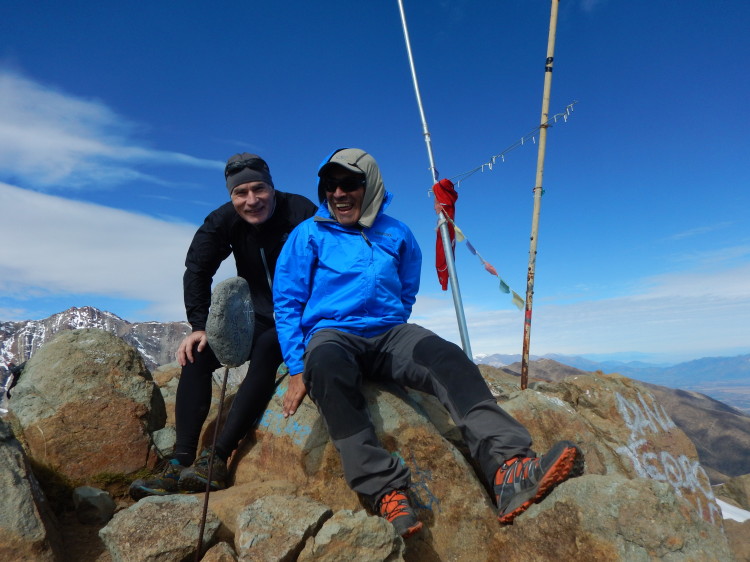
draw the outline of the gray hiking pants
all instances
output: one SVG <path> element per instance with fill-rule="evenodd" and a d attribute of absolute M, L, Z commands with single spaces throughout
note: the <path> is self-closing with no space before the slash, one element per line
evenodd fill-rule
<path fill-rule="evenodd" d="M 361 387 L 363 377 L 377 381 L 389 381 L 433 395 L 443 404 L 459 429 L 472 456 L 479 464 L 488 483 L 492 485 L 495 473 L 504 461 L 516 455 L 531 456 L 531 436 L 524 427 L 498 406 L 476 366 L 458 346 L 415 324 L 402 324 L 376 337 L 366 338 L 331 329 L 320 330 L 313 335 L 305 353 L 305 366 L 303 378 L 309 394 L 324 419 L 333 442 L 341 457 L 345 478 L 352 489 L 375 503 L 389 490 L 407 488 L 411 480 L 409 470 L 379 444 Z"/>

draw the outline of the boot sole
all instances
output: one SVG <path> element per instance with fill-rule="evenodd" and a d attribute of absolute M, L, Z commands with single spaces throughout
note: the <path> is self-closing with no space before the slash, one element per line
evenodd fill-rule
<path fill-rule="evenodd" d="M 178 485 L 179 489 L 184 492 L 200 493 L 206 491 L 207 480 L 196 475 L 185 475 L 180 478 Z M 221 490 L 227 487 L 216 481 L 212 481 L 210 491 L 216 491 Z"/>
<path fill-rule="evenodd" d="M 173 495 L 183 493 L 177 489 L 173 491 L 161 489 L 147 488 L 138 486 L 129 488 L 129 495 L 133 500 L 138 501 L 146 497 L 153 496 L 162 496 Z"/>
<path fill-rule="evenodd" d="M 533 488 L 519 495 L 521 500 L 524 495 L 529 495 L 526 499 L 502 515 L 498 515 L 498 520 L 503 524 L 511 524 L 516 517 L 528 509 L 532 504 L 541 502 L 556 486 L 570 478 L 580 476 L 584 469 L 584 456 L 578 447 L 572 444 L 563 450 L 555 462 L 546 472 L 535 489 Z"/>

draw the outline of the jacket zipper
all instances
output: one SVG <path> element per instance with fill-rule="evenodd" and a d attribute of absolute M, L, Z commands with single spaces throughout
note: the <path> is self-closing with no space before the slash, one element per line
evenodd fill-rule
<path fill-rule="evenodd" d="M 271 291 L 273 291 L 272 280 L 272 278 L 268 266 L 265 254 L 264 249 L 265 248 L 261 247 L 260 252 L 262 260 L 266 274 L 268 284 Z"/>

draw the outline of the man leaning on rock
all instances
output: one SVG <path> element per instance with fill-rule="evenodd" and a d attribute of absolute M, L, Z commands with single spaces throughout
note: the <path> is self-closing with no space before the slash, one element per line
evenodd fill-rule
<path fill-rule="evenodd" d="M 187 254 L 183 281 L 186 312 L 193 331 L 178 345 L 177 358 L 182 368 L 176 399 L 176 442 L 174 454 L 152 478 L 135 480 L 130 487 L 130 494 L 135 500 L 150 495 L 163 495 L 181 492 L 201 492 L 206 490 L 210 450 L 203 450 L 196 459 L 198 440 L 210 408 L 212 388 L 212 372 L 221 365 L 207 342 L 205 329 L 211 300 L 211 287 L 214 275 L 223 261 L 233 254 L 238 275 L 247 281 L 250 289 L 255 319 L 249 369 L 237 392 L 226 421 L 216 442 L 210 489 L 220 489 L 226 486 L 227 460 L 242 439 L 263 414 L 273 392 L 276 371 L 282 360 L 273 317 L 272 282 L 276 260 L 285 241 L 294 227 L 315 213 L 315 205 L 305 197 L 275 190 L 268 164 L 256 154 L 242 153 L 228 158 L 224 173 L 230 201 L 209 214 L 195 234 Z"/>

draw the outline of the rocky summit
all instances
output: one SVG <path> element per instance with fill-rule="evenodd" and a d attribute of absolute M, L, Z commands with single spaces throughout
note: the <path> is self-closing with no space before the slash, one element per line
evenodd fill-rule
<path fill-rule="evenodd" d="M 229 461 L 231 487 L 210 494 L 199 560 L 337 560 L 478 561 L 514 558 L 535 561 L 570 559 L 586 561 L 616 560 L 719 561 L 741 560 L 750 522 L 729 525 L 694 444 L 646 386 L 620 375 L 575 374 L 558 381 L 538 381 L 522 392 L 515 376 L 487 366 L 481 371 L 501 406 L 529 428 L 539 454 L 563 438 L 578 443 L 586 455 L 585 474 L 562 484 L 506 527 L 497 522 L 493 500 L 467 456 L 459 432 L 440 405 L 430 396 L 396 387 L 364 385 L 370 412 L 382 444 L 411 469 L 413 503 L 424 530 L 404 541 L 385 520 L 370 513 L 344 482 L 340 461 L 314 405 L 306 398 L 295 416 L 284 418 L 280 409 L 288 378 L 280 373 L 277 390 L 259 424 Z M 36 352 L 10 401 L 10 415 L 0 422 L 0 471 L 5 496 L 0 509 L 0 560 L 195 560 L 204 494 L 174 495 L 131 501 L 124 492 L 127 483 L 155 461 L 154 449 L 143 444 L 172 426 L 171 405 L 178 368 L 158 369 L 153 378 L 134 348 L 102 332 L 83 330 L 59 334 Z M 74 490 L 87 486 L 106 490 L 115 497 L 115 514 L 109 502 L 86 502 L 86 512 L 75 519 Z M 750 505 L 745 477 L 727 481 L 722 499 L 740 507 Z M 216 420 L 209 420 L 203 437 L 210 439 Z"/>

